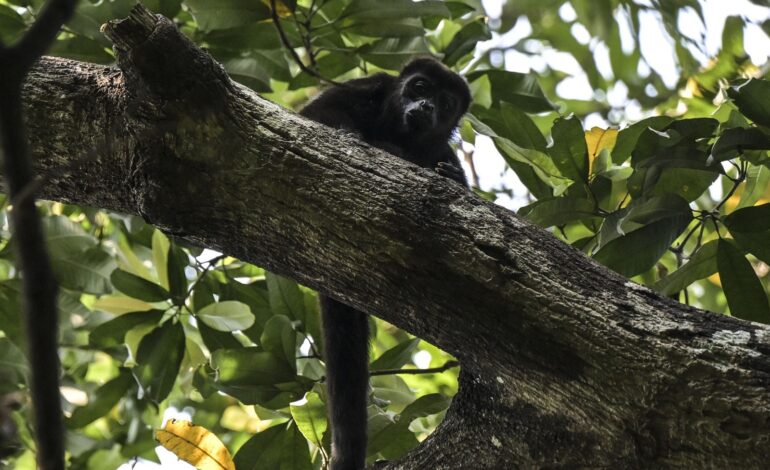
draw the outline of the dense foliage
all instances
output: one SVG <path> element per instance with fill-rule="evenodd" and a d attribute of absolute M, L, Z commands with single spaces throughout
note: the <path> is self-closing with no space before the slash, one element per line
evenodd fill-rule
<path fill-rule="evenodd" d="M 749 320 L 770 323 L 770 81 L 763 79 L 769 65 L 752 63 L 744 50 L 745 19 L 730 16 L 725 22 L 720 52 L 706 62 L 700 43 L 680 32 L 680 15 L 704 16 L 697 1 L 662 2 L 551 0 L 507 2 L 497 16 L 488 17 L 479 1 L 344 0 L 280 1 L 273 19 L 269 1 L 148 0 L 144 5 L 175 20 L 184 33 L 211 52 L 234 79 L 287 107 L 298 107 L 323 84 L 383 70 L 394 71 L 413 55 L 434 53 L 469 79 L 476 101 L 462 125 L 458 147 L 470 163 L 497 156 L 480 154 L 474 144 L 489 138 L 530 197 L 519 213 L 617 272 L 684 302 Z M 61 348 L 69 462 L 73 468 L 113 469 L 137 456 L 155 461 L 155 433 L 169 407 L 179 410 L 218 435 L 235 455 L 237 468 L 320 469 L 328 453 L 324 400 L 322 351 L 316 294 L 303 286 L 232 258 L 180 244 L 136 217 L 58 203 L 41 203 L 52 262 L 60 282 Z M 372 380 L 369 457 L 391 459 L 404 454 L 435 428 L 456 389 L 456 367 L 433 374 L 396 375 L 393 369 L 443 366 L 453 359 L 449 355 L 378 320 L 372 320 Z M 19 283 L 7 221 L 8 201 L 3 199 L 0 239 L 0 395 L 26 390 L 25 340 L 21 329 Z M 127 16 L 133 0 L 84 0 L 50 54 L 109 65 L 114 57 L 98 27 L 106 21 Z M 507 71 L 509 51 L 536 57 L 552 50 L 573 57 L 593 90 L 590 100 L 561 99 L 559 86 L 569 75 L 547 61 L 530 74 Z M 674 41 L 679 79 L 672 87 L 647 65 L 641 50 L 640 17 L 652 13 Z M 34 19 L 42 0 L 0 0 L 0 40 L 11 43 Z M 13 414 L 20 430 L 21 448 L 7 461 L 18 469 L 34 467 L 34 446 L 27 425 L 28 406 Z M 607 95 L 620 88 L 647 118 L 630 124 L 623 106 L 612 106 Z M 477 192 L 492 199 L 516 189 L 499 185 Z M 528 33 L 511 43 L 509 32 L 528 24 Z M 586 131 L 582 122 L 587 117 L 607 123 Z M 597 65 L 601 49 L 607 52 L 610 71 Z M 579 41 L 576 29 L 587 31 L 588 39 Z"/>

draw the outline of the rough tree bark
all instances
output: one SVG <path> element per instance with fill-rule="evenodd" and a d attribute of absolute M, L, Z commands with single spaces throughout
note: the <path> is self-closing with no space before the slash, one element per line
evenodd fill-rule
<path fill-rule="evenodd" d="M 280 108 L 230 81 L 219 65 L 183 37 L 170 22 L 138 7 L 127 20 L 110 24 L 104 29 L 115 45 L 119 70 L 49 57 L 38 63 L 24 89 L 31 145 L 44 197 L 141 215 L 172 234 L 268 268 L 393 323 L 455 354 L 462 363 L 461 388 L 443 424 L 426 442 L 402 460 L 388 464 L 391 469 L 495 469 L 547 467 L 603 467 L 760 468 L 770 461 L 770 327 L 692 309 L 626 280 L 511 213 L 462 190 L 456 184 Z"/>

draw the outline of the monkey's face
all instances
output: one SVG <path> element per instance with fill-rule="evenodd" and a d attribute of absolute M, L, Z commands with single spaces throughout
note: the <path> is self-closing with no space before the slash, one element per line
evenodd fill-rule
<path fill-rule="evenodd" d="M 458 121 L 461 114 L 459 99 L 451 91 L 440 86 L 435 79 L 423 74 L 413 74 L 404 79 L 401 91 L 402 99 L 402 120 L 403 130 L 409 135 L 415 137 L 437 137 L 448 138 Z"/>

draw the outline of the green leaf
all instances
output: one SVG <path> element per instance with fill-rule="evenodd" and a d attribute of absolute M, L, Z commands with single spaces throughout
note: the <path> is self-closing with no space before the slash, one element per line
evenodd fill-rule
<path fill-rule="evenodd" d="M 523 216 L 532 222 L 544 228 L 555 226 L 560 226 L 572 222 L 586 219 L 596 217 L 596 210 L 594 202 L 588 199 L 582 199 L 567 197 L 559 197 L 539 200 L 532 204 L 523 207 L 517 212 L 519 216 Z"/>
<path fill-rule="evenodd" d="M 430 394 L 419 398 L 411 404 L 406 407 L 398 417 L 397 421 L 381 428 L 370 436 L 369 449 L 369 454 L 371 455 L 392 445 L 393 440 L 400 440 L 404 438 L 409 426 L 411 422 L 418 418 L 435 414 L 444 411 L 449 405 L 451 401 L 448 397 L 440 394 Z"/>
<path fill-rule="evenodd" d="M 116 264 L 112 256 L 99 247 L 94 247 L 80 253 L 71 253 L 65 257 L 58 255 L 60 250 L 51 253 L 51 265 L 61 286 L 71 290 L 94 294 L 104 294 L 112 292 L 112 285 L 110 281 L 110 273 L 116 268 Z"/>
<path fill-rule="evenodd" d="M 159 405 L 170 393 L 178 374 L 181 363 L 184 356 L 185 344 L 185 335 L 181 324 L 169 321 L 143 337 L 139 345 L 136 359 L 137 365 L 131 370 L 143 390 L 143 395 Z"/>
<path fill-rule="evenodd" d="M 143 0 L 142 2 L 151 12 L 158 13 L 170 19 L 174 18 L 181 8 L 182 0 Z"/>
<path fill-rule="evenodd" d="M 471 83 L 482 78 L 490 81 L 492 105 L 496 107 L 500 106 L 501 102 L 505 102 L 525 112 L 532 113 L 539 113 L 553 110 L 557 107 L 546 98 L 534 74 L 526 74 L 501 70 L 491 69 L 473 72 L 467 75 L 467 80 Z"/>
<path fill-rule="evenodd" d="M 460 59 L 474 51 L 478 42 L 485 41 L 491 39 L 491 34 L 485 18 L 481 18 L 466 25 L 457 33 L 454 36 L 449 44 L 443 52 L 444 56 L 443 62 L 450 66 L 455 65 Z"/>
<path fill-rule="evenodd" d="M 673 295 L 683 290 L 696 281 L 710 276 L 717 272 L 717 240 L 713 240 L 700 247 L 687 263 L 655 284 L 654 289 L 667 296 Z"/>
<path fill-rule="evenodd" d="M 173 297 L 174 305 L 182 305 L 187 297 L 188 282 L 185 271 L 189 264 L 189 259 L 186 252 L 174 244 L 170 244 L 168 253 L 167 272 L 169 284 L 169 289 Z"/>
<path fill-rule="evenodd" d="M 270 5 L 260 1 L 246 0 L 221 0 L 214 2 L 207 0 L 186 0 L 185 3 L 189 8 L 198 25 L 199 29 L 205 32 L 242 26 L 270 18 Z"/>
<path fill-rule="evenodd" d="M 731 232 L 742 232 L 744 233 L 759 232 L 770 230 L 770 203 L 761 205 L 748 207 L 737 210 L 731 213 L 724 218 L 724 222 Z M 767 243 L 770 245 L 770 238 Z"/>
<path fill-rule="evenodd" d="M 432 16 L 446 18 L 450 16 L 450 13 L 443 1 L 429 0 L 417 2 L 410 0 L 388 0 L 386 3 L 378 0 L 352 0 L 340 16 L 342 18 L 354 18 L 358 20 L 376 20 L 385 21 L 395 19 L 422 17 L 430 17 Z"/>
<path fill-rule="evenodd" d="M 113 286 L 121 292 L 131 297 L 148 302 L 161 302 L 170 298 L 170 293 L 162 287 L 145 279 L 127 272 L 120 269 L 115 269 L 112 273 L 110 277 Z"/>
<path fill-rule="evenodd" d="M 158 278 L 162 287 L 167 290 L 169 289 L 168 270 L 167 272 L 168 262 L 168 257 L 170 242 L 166 235 L 159 230 L 155 229 L 152 235 L 152 256 L 153 264 L 156 270 Z"/>
<path fill-rule="evenodd" d="M 11 44 L 20 38 L 26 28 L 24 20 L 15 10 L 4 4 L 0 4 L 0 41 L 4 44 Z"/>
<path fill-rule="evenodd" d="M 274 315 L 283 315 L 292 320 L 302 320 L 304 317 L 304 297 L 297 283 L 293 280 L 270 273 L 266 273 L 266 278 L 270 307 Z"/>
<path fill-rule="evenodd" d="M 770 187 L 770 168 L 765 166 L 749 164 L 748 166 L 745 187 L 743 191 L 737 208 L 741 208 L 754 206 L 764 195 L 768 187 Z"/>
<path fill-rule="evenodd" d="M 712 158 L 717 161 L 723 161 L 732 159 L 741 154 L 747 150 L 766 150 L 770 149 L 770 136 L 758 128 L 734 128 L 725 130 L 716 141 L 712 149 Z"/>
<path fill-rule="evenodd" d="M 250 327 L 254 322 L 255 318 L 248 305 L 237 301 L 222 301 L 217 303 L 209 304 L 196 312 L 196 317 L 210 327 L 218 331 L 229 332 L 244 330 Z"/>
<path fill-rule="evenodd" d="M 201 321 L 198 325 L 198 329 L 204 344 L 210 352 L 213 352 L 220 349 L 236 349 L 244 346 L 230 333 L 215 330 Z"/>
<path fill-rule="evenodd" d="M 294 423 L 290 422 L 288 427 L 284 424 L 274 426 L 254 435 L 239 449 L 234 458 L 235 465 L 240 470 L 260 470 L 265 469 L 288 470 L 311 470 L 312 468 L 307 441 Z"/>
<path fill-rule="evenodd" d="M 366 61 L 385 69 L 394 70 L 398 70 L 409 60 L 417 55 L 426 55 L 430 54 L 430 50 L 424 36 L 418 37 L 394 38 L 384 38 L 373 43 L 362 47 L 359 51 L 360 54 Z"/>
<path fill-rule="evenodd" d="M 21 389 L 26 382 L 26 378 L 29 372 L 27 360 L 22 351 L 8 338 L 0 337 L 0 395 Z"/>
<path fill-rule="evenodd" d="M 52 257 L 67 258 L 71 256 L 75 253 L 79 253 L 97 245 L 97 240 L 92 236 L 84 231 L 81 225 L 74 222 L 67 217 L 63 216 L 42 217 L 41 221 L 44 230 L 49 253 Z"/>
<path fill-rule="evenodd" d="M 745 232 L 731 231 L 732 236 L 737 244 L 746 251 L 752 254 L 766 263 L 770 264 L 770 243 L 767 242 L 770 240 L 770 229 L 763 232 Z"/>
<path fill-rule="evenodd" d="M 584 131 L 580 120 L 573 115 L 566 118 L 560 118 L 555 121 L 552 130 L 553 143 L 549 148 L 549 152 L 556 166 L 560 170 L 561 174 L 577 182 L 587 183 L 589 163 Z"/>
<path fill-rule="evenodd" d="M 689 223 L 690 218 L 683 216 L 665 218 L 644 226 L 626 235 L 615 238 L 604 246 L 594 255 L 594 259 L 617 272 L 627 277 L 631 277 L 651 269 L 655 264 L 668 249 L 673 241 L 682 233 Z"/>
<path fill-rule="evenodd" d="M 87 405 L 76 408 L 69 419 L 67 419 L 66 424 L 68 428 L 73 429 L 81 428 L 106 415 L 118 402 L 123 397 L 134 382 L 131 374 L 128 369 L 121 369 L 119 375 L 98 388 L 90 397 Z"/>
<path fill-rule="evenodd" d="M 756 123 L 770 128 L 770 100 L 767 99 L 770 94 L 770 81 L 760 79 L 752 78 L 738 85 L 727 88 L 727 94 L 731 98 L 742 113 Z"/>
<path fill-rule="evenodd" d="M 89 335 L 89 344 L 99 348 L 110 348 L 123 344 L 126 333 L 131 330 L 137 327 L 147 325 L 156 325 L 161 319 L 164 312 L 161 310 L 151 310 L 144 312 L 126 313 L 104 323 L 96 327 Z"/>
<path fill-rule="evenodd" d="M 47 53 L 49 55 L 87 62 L 102 64 L 110 64 L 114 62 L 114 56 L 108 52 L 104 44 L 89 38 L 82 36 L 74 36 L 69 38 L 59 39 L 54 42 Z"/>
<path fill-rule="evenodd" d="M 290 408 L 292 416 L 299 430 L 304 436 L 309 441 L 318 447 L 323 447 L 323 436 L 326 431 L 328 426 L 325 405 L 318 394 L 314 392 L 310 392 L 305 395 L 305 403 L 301 405 L 296 405 L 292 404 Z"/>
<path fill-rule="evenodd" d="M 412 338 L 397 345 L 383 353 L 382 355 L 370 364 L 370 370 L 374 371 L 376 370 L 399 369 L 411 360 L 412 356 L 420 341 L 420 338 Z"/>
<path fill-rule="evenodd" d="M 296 350 L 297 346 L 296 342 L 296 334 L 288 317 L 281 315 L 275 315 L 266 323 L 260 338 L 260 344 L 264 349 L 283 359 L 291 368 L 296 369 Z"/>
<path fill-rule="evenodd" d="M 270 352 L 262 351 L 258 348 L 249 347 L 236 349 L 220 349 L 212 353 L 212 366 L 218 373 L 218 382 L 227 385 L 270 385 L 293 381 L 295 377 L 295 370 L 281 358 Z"/>
<path fill-rule="evenodd" d="M 717 264 L 723 289 L 732 315 L 742 319 L 770 324 L 770 304 L 766 293 L 751 264 L 740 251 L 729 241 L 723 239 L 718 241 Z"/>
<path fill-rule="evenodd" d="M 667 116 L 654 116 L 635 123 L 624 129 L 619 132 L 615 145 L 612 150 L 612 159 L 614 164 L 621 164 L 629 158 L 637 144 L 639 138 L 643 132 L 649 129 L 661 130 L 667 127 L 674 119 Z"/>

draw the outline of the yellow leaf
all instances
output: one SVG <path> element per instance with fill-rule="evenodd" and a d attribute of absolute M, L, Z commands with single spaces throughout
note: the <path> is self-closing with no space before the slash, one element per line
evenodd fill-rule
<path fill-rule="evenodd" d="M 589 157 L 589 175 L 591 172 L 594 161 L 604 149 L 612 150 L 616 142 L 618 133 L 618 129 L 602 129 L 594 126 L 593 128 L 585 132 L 585 136 Z"/>
<path fill-rule="evenodd" d="M 191 422 L 173 419 L 168 421 L 163 429 L 156 430 L 155 436 L 159 443 L 178 457 L 194 466 L 200 470 L 235 470 L 235 465 L 228 450 L 215 434 L 200 426 L 195 426 Z"/>
<path fill-rule="evenodd" d="M 120 294 L 102 296 L 93 303 L 93 309 L 105 311 L 119 315 L 126 313 L 151 310 L 153 306 L 146 302 L 139 300 Z"/>

